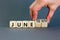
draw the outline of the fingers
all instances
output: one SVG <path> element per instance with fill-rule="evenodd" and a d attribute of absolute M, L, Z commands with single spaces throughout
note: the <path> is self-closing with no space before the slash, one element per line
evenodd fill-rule
<path fill-rule="evenodd" d="M 36 3 L 36 1 L 35 1 L 30 5 L 29 10 L 30 8 L 30 18 L 33 19 L 33 8 Z"/>
<path fill-rule="evenodd" d="M 56 10 L 51 11 L 53 10 L 50 10 L 46 18 L 48 23 L 50 23 L 51 18 L 52 18 L 55 11 Z"/>
<path fill-rule="evenodd" d="M 50 23 L 51 18 L 53 17 L 54 13 L 58 6 L 56 5 L 54 6 L 49 6 L 49 10 L 48 14 L 46 18 L 48 23 Z"/>
<path fill-rule="evenodd" d="M 35 10 L 34 9 L 32 15 L 32 19 L 34 22 L 37 18 L 38 12 Z"/>
<path fill-rule="evenodd" d="M 36 1 L 34 2 L 33 3 L 30 7 L 30 16 L 32 20 L 36 20 L 37 18 L 38 12 L 44 5 L 45 4 L 37 3 Z"/>
<path fill-rule="evenodd" d="M 44 6 L 48 6 L 49 10 L 48 14 L 46 18 L 48 23 L 50 23 L 51 18 L 52 18 L 55 11 L 58 6 L 58 3 L 55 3 L 54 1 L 54 3 L 50 1 L 45 0 L 47 1 L 43 0 L 39 0 L 37 1 L 38 0 L 34 1 L 30 7 L 30 16 L 32 20 L 36 20 L 37 19 L 38 11 Z M 60 2 L 59 1 L 59 3 L 60 3 Z"/>
<path fill-rule="evenodd" d="M 34 1 L 30 6 L 29 8 L 33 8 L 36 3 L 36 1 Z"/>

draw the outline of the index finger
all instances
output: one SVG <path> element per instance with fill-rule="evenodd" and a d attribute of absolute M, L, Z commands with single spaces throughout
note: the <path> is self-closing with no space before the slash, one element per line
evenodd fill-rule
<path fill-rule="evenodd" d="M 37 18 L 38 12 L 44 5 L 44 3 L 39 4 L 37 3 L 33 5 L 35 6 L 32 7 L 32 9 L 30 9 L 30 16 L 32 20 L 36 20 Z"/>

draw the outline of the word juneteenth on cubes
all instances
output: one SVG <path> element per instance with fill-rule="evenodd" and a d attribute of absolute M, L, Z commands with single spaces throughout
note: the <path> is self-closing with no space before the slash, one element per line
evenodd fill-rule
<path fill-rule="evenodd" d="M 9 26 L 12 28 L 31 28 L 42 27 L 46 27 L 47 29 L 48 25 L 47 20 L 45 19 L 39 19 L 35 21 L 26 21 L 28 20 L 24 21 L 11 21 L 9 22 Z"/>

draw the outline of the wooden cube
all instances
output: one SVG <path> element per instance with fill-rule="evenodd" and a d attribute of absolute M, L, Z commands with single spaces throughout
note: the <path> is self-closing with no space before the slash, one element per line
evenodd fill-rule
<path fill-rule="evenodd" d="M 40 22 L 47 22 L 47 20 L 45 19 L 40 19 Z"/>
<path fill-rule="evenodd" d="M 41 22 L 35 21 L 35 27 L 41 27 L 41 25 L 42 27 Z"/>
<path fill-rule="evenodd" d="M 11 25 L 9 26 L 13 28 L 16 27 L 16 21 L 10 21 L 9 25 Z"/>
<path fill-rule="evenodd" d="M 42 27 L 48 27 L 48 23 L 46 22 L 42 22 Z"/>
<path fill-rule="evenodd" d="M 35 27 L 35 22 L 33 21 L 29 21 L 28 23 L 28 27 L 33 28 Z"/>
<path fill-rule="evenodd" d="M 21 27 L 27 28 L 28 26 L 28 22 L 30 21 L 24 21 L 22 22 L 23 26 Z"/>
<path fill-rule="evenodd" d="M 16 22 L 17 28 L 19 28 L 23 27 L 23 23 L 22 22 L 24 21 L 18 21 Z"/>

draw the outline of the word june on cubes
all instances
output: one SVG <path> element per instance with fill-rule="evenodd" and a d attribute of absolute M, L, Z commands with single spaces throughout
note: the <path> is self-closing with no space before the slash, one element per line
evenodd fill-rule
<path fill-rule="evenodd" d="M 39 19 L 35 21 L 26 21 L 28 20 L 24 21 L 11 21 L 9 22 L 9 26 L 12 28 L 34 28 L 39 27 L 43 27 L 47 28 L 48 26 L 47 20 L 45 19 Z"/>

